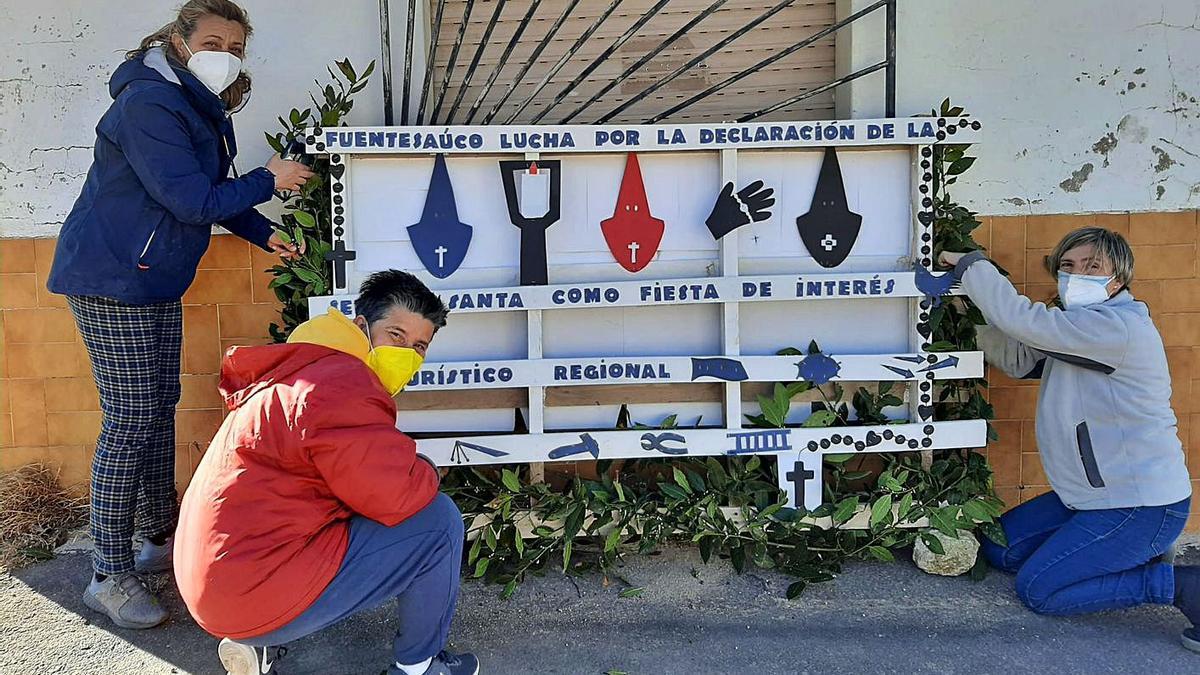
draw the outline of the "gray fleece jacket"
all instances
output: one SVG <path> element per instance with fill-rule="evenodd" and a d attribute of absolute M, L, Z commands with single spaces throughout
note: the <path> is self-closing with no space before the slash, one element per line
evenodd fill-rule
<path fill-rule="evenodd" d="M 953 272 L 989 324 L 979 327 L 978 341 L 988 361 L 1014 378 L 1041 378 L 1036 424 L 1038 446 L 1045 472 L 1055 492 L 1071 509 L 1090 510 L 1173 504 L 1191 495 L 1191 485 L 1171 403 L 1171 384 L 1164 346 L 1146 306 L 1124 290 L 1103 303 L 1066 311 L 1033 302 L 1019 293 L 979 251 L 963 257 Z"/>

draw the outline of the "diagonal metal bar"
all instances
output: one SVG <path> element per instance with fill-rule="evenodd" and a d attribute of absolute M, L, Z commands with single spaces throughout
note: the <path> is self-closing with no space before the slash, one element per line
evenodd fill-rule
<path fill-rule="evenodd" d="M 390 0 L 379 0 L 382 64 L 382 79 L 384 114 L 385 125 L 391 126 L 394 122 L 394 109 L 391 60 L 392 62 L 390 20 L 389 12 L 390 8 Z"/>
<path fill-rule="evenodd" d="M 871 6 L 867 7 L 783 50 L 735 74 L 646 121 L 647 124 L 654 124 L 727 87 L 800 50 L 822 39 L 867 14 L 888 4 L 889 0 L 880 0 Z"/>
<path fill-rule="evenodd" d="M 687 23 L 602 88 L 602 89 L 560 121 L 564 124 L 575 118 L 579 114 L 629 77 L 656 56 L 687 33 L 699 23 L 725 4 L 729 0 L 716 0 L 707 8 L 695 16 Z"/>
<path fill-rule="evenodd" d="M 489 124 L 509 98 L 545 49 L 581 0 L 571 0 L 532 53 L 528 60 L 507 90 L 497 103 L 493 106 L 483 120 L 483 124 Z"/>
<path fill-rule="evenodd" d="M 463 41 L 475 0 L 466 0 L 464 13 L 441 84 L 438 98 L 430 117 L 430 123 L 435 125 L 442 107 Z"/>
<path fill-rule="evenodd" d="M 896 88 L 896 41 L 897 7 L 896 0 L 887 0 L 885 44 L 887 65 L 885 72 L 885 116 L 890 117 L 895 117 Z"/>
<path fill-rule="evenodd" d="M 432 28 L 432 37 L 425 64 L 425 75 L 417 117 L 417 125 L 423 124 L 425 111 L 432 83 L 435 57 L 441 30 L 441 24 L 446 0 L 439 0 Z"/>
<path fill-rule="evenodd" d="M 401 123 L 406 125 L 410 123 L 411 78 L 413 59 L 413 45 L 415 26 L 415 13 L 416 3 L 410 0 L 408 6 L 406 30 L 404 79 L 402 87 L 402 106 Z"/>
<path fill-rule="evenodd" d="M 795 0 L 783 0 L 744 26 L 681 66 L 640 93 L 619 106 L 599 119 L 596 123 L 603 124 L 615 117 L 672 81 L 704 60 L 794 3 Z"/>
<path fill-rule="evenodd" d="M 498 22 L 499 18 L 507 0 L 498 0 L 473 57 L 469 65 L 454 101 L 446 114 L 446 122 L 451 123 L 458 108 L 464 97 L 492 34 Z"/>
<path fill-rule="evenodd" d="M 594 60 L 577 75 L 570 83 L 566 85 L 542 111 L 532 119 L 530 123 L 537 123 L 543 118 L 584 80 L 610 57 L 618 49 L 630 39 L 647 23 L 656 16 L 670 0 L 660 0 L 648 10 Z"/>
<path fill-rule="evenodd" d="M 529 8 L 514 32 L 512 37 L 502 54 L 479 95 L 469 109 L 465 124 L 471 123 L 501 72 L 506 65 L 509 57 L 525 31 L 532 22 L 532 17 L 540 5 L 541 0 L 532 0 Z"/>
<path fill-rule="evenodd" d="M 516 111 L 507 119 L 506 124 L 511 124 L 528 106 L 553 78 L 612 14 L 623 0 L 613 0 L 603 13 L 597 19 L 576 41 L 572 46 L 545 75 L 535 88 L 518 107 Z"/>
<path fill-rule="evenodd" d="M 832 81 L 815 89 L 810 90 L 791 98 L 739 118 L 737 122 L 746 122 L 790 106 L 807 99 L 825 92 L 844 84 L 887 67 L 888 61 L 884 60 Z"/>

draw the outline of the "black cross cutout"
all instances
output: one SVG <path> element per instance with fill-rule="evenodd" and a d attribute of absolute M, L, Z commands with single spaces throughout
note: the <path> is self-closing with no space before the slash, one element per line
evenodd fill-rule
<path fill-rule="evenodd" d="M 334 285 L 335 289 L 342 289 L 346 288 L 346 277 L 345 262 L 356 260 L 356 252 L 352 250 L 346 250 L 344 241 L 339 239 L 335 241 L 333 250 L 325 254 L 325 260 L 333 262 L 334 268 Z"/>
<path fill-rule="evenodd" d="M 797 460 L 794 464 L 793 470 L 785 474 L 785 478 L 793 484 L 795 492 L 795 506 L 803 506 L 805 502 L 805 482 L 815 477 L 815 472 L 805 468 L 805 463 L 801 460 Z"/>

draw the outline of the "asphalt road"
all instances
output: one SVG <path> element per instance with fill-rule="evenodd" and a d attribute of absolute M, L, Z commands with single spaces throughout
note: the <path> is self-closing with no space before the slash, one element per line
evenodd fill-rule
<path fill-rule="evenodd" d="M 509 602 L 498 599 L 498 587 L 465 582 L 452 638 L 456 647 L 472 649 L 481 657 L 485 673 L 901 673 L 1200 673 L 1200 656 L 1180 648 L 1176 636 L 1187 624 L 1175 608 L 1153 606 L 1070 619 L 1039 617 L 1024 609 L 1014 595 L 1011 578 L 995 572 L 982 582 L 927 576 L 909 562 L 852 564 L 835 582 L 811 586 L 798 601 L 784 600 L 787 577 L 762 571 L 737 577 L 723 561 L 704 566 L 691 551 L 669 550 L 660 555 L 630 558 L 619 579 L 607 584 L 598 574 L 572 579 L 556 573 L 529 579 Z M 195 625 L 171 590 L 164 597 L 174 616 L 167 625 L 150 631 L 124 631 L 83 607 L 78 597 L 89 568 L 86 554 L 70 554 L 11 574 L 0 574 L 0 674 L 80 673 L 221 673 L 214 640 Z M 273 671 L 284 675 L 378 673 L 388 664 L 391 616 L 387 605 L 292 645 Z M 619 598 L 627 583 L 645 590 L 639 597 Z M 1192 550 L 1182 560 L 1200 564 L 1200 552 Z M 169 577 L 156 580 L 169 588 Z"/>

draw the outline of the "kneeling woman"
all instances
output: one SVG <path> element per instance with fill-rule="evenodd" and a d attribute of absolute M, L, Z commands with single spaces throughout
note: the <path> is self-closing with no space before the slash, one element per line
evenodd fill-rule
<path fill-rule="evenodd" d="M 980 252 L 941 254 L 989 324 L 979 329 L 979 343 L 989 362 L 1015 378 L 1041 378 L 1036 424 L 1039 454 L 1053 490 L 1010 511 L 1001 520 L 1008 546 L 985 541 L 983 549 L 991 565 L 1016 574 L 1016 589 L 1022 601 L 1037 614 L 1066 615 L 1129 607 L 1145 603 L 1175 604 L 1194 625 L 1183 633 L 1184 646 L 1200 652 L 1200 567 L 1175 567 L 1165 554 L 1183 529 L 1189 514 L 1191 485 L 1170 399 L 1171 385 L 1164 345 L 1144 303 L 1136 301 L 1129 291 L 1135 258 L 1121 235 L 1101 228 L 1086 228 L 1067 235 L 1047 259 L 1048 270 L 1058 278 L 1060 308 L 1033 302 L 1019 293 Z"/>

